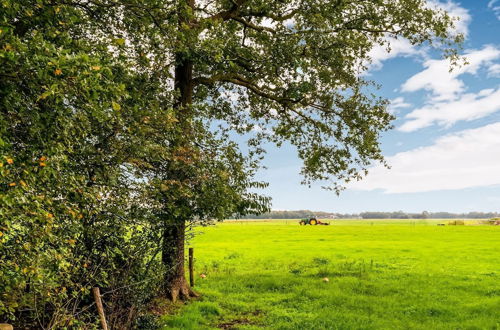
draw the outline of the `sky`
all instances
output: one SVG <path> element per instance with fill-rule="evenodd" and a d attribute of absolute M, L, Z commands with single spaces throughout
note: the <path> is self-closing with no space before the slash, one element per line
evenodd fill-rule
<path fill-rule="evenodd" d="M 377 94 L 391 100 L 390 110 L 395 114 L 394 129 L 382 135 L 382 149 L 391 170 L 377 165 L 369 169 L 369 174 L 364 180 L 351 184 L 338 196 L 315 185 L 311 188 L 301 185 L 300 162 L 293 147 L 269 148 L 264 164 L 268 168 L 259 173 L 258 178 L 271 184 L 263 193 L 273 197 L 273 210 L 293 210 L 304 209 L 345 213 L 356 213 L 364 211 L 395 211 L 400 210 L 408 212 L 435 211 L 463 212 L 476 211 L 500 211 L 500 0 L 467 0 L 459 1 L 431 0 L 460 18 L 456 29 L 466 36 L 462 53 L 470 64 L 449 73 L 449 62 L 441 58 L 440 54 L 427 48 L 414 47 L 404 40 L 396 40 L 389 55 L 381 49 L 372 50 L 373 61 L 368 76 L 382 86 Z"/>

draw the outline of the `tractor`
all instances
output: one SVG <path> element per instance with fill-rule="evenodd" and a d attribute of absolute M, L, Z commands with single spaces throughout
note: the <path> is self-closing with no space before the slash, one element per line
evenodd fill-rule
<path fill-rule="evenodd" d="M 299 223 L 301 226 L 304 225 L 329 225 L 329 223 L 321 222 L 321 221 L 316 219 L 315 217 L 310 217 L 312 218 L 307 218 L 301 219 Z"/>

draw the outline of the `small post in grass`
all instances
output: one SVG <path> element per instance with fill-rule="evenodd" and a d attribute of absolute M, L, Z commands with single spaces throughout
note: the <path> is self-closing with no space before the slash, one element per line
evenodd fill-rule
<path fill-rule="evenodd" d="M 194 279 L 193 262 L 193 258 L 194 250 L 191 246 L 189 249 L 189 268 L 190 286 L 193 287 L 194 287 Z"/>
<path fill-rule="evenodd" d="M 97 308 L 100 319 L 101 325 L 103 330 L 108 330 L 108 328 L 105 316 L 101 298 L 100 291 L 99 287 L 93 287 L 92 290 Z"/>

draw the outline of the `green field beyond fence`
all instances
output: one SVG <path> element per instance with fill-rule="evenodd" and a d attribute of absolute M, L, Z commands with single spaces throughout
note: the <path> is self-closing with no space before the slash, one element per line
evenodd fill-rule
<path fill-rule="evenodd" d="M 475 225 L 477 221 L 466 221 L 466 226 L 436 226 L 449 220 L 332 220 L 330 226 L 298 226 L 298 220 L 247 221 L 230 221 L 211 227 L 198 229 L 199 233 L 189 244 L 195 251 L 196 290 L 203 294 L 203 298 L 183 306 L 176 315 L 164 316 L 165 328 L 190 329 L 257 329 L 261 328 L 280 329 L 500 329 L 500 226 Z M 207 278 L 201 279 L 199 274 L 205 274 Z"/>

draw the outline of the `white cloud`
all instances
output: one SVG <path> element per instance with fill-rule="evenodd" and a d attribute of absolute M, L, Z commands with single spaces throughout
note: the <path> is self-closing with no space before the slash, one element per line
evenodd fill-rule
<path fill-rule="evenodd" d="M 422 90 L 428 91 L 428 102 L 423 106 L 414 110 L 405 116 L 406 121 L 398 129 L 404 132 L 412 132 L 425 127 L 436 125 L 448 127 L 459 121 L 469 121 L 483 117 L 500 110 L 500 88 L 486 89 L 476 93 L 465 93 L 466 85 L 459 77 L 464 74 L 477 74 L 480 69 L 484 68 L 488 69 L 488 76 L 498 76 L 500 72 L 500 65 L 493 62 L 500 59 L 500 49 L 490 44 L 478 50 L 468 50 L 464 54 L 469 64 L 455 69 L 449 73 L 450 63 L 446 60 L 429 60 L 424 63 L 425 69 L 411 77 L 402 85 L 401 92 L 414 92 Z"/>
<path fill-rule="evenodd" d="M 464 54 L 469 64 L 455 69 L 449 73 L 450 65 L 449 60 L 427 60 L 424 64 L 425 69 L 408 79 L 402 86 L 401 90 L 404 92 L 414 92 L 422 89 L 432 92 L 434 101 L 452 100 L 465 90 L 465 84 L 457 78 L 464 73 L 475 74 L 482 67 L 486 65 L 491 65 L 493 60 L 500 58 L 500 50 L 494 46 L 488 45 L 479 50 L 468 50 Z"/>
<path fill-rule="evenodd" d="M 401 38 L 397 39 L 392 37 L 387 37 L 385 41 L 389 44 L 389 48 L 387 45 L 377 45 L 373 48 L 371 50 L 369 54 L 371 61 L 369 67 L 373 70 L 378 70 L 382 68 L 383 62 L 393 58 L 401 56 L 404 57 L 410 56 L 417 55 L 425 56 L 425 50 L 421 49 L 418 49 L 414 46 L 406 39 Z"/>
<path fill-rule="evenodd" d="M 398 113 L 400 109 L 404 109 L 412 106 L 411 105 L 411 104 L 405 102 L 405 99 L 402 97 L 398 97 L 390 101 L 390 104 L 388 108 L 388 111 L 393 114 L 397 114 Z"/>
<path fill-rule="evenodd" d="M 500 20 L 500 3 L 497 1 L 499 0 L 490 0 L 488 4 L 488 8 L 490 8 L 493 12 L 497 18 L 498 19 Z"/>
<path fill-rule="evenodd" d="M 376 166 L 371 169 L 367 177 L 363 181 L 355 182 L 349 187 L 358 190 L 367 190 L 382 189 L 387 193 L 409 193 L 442 190 L 451 190 L 500 184 L 500 173 L 499 169 L 500 155 L 500 121 L 480 128 L 466 130 L 439 138 L 433 145 L 402 152 L 387 158 L 388 163 L 393 167 L 389 170 L 381 166 Z"/>
<path fill-rule="evenodd" d="M 485 89 L 476 94 L 471 93 L 462 95 L 458 100 L 447 102 L 437 102 L 423 106 L 423 107 L 415 110 L 405 116 L 406 122 L 397 129 L 404 132 L 412 132 L 422 128 L 436 124 L 442 126 L 448 127 L 459 121 L 469 121 L 484 117 L 490 114 L 500 110 L 500 88 L 495 89 Z"/>
<path fill-rule="evenodd" d="M 488 76 L 491 77 L 500 77 L 500 64 L 492 64 L 488 69 Z"/>

